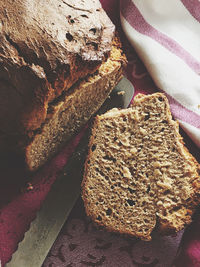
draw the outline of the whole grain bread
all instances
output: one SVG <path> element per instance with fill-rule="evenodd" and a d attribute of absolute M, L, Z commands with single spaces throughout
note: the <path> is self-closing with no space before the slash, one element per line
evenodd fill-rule
<path fill-rule="evenodd" d="M 106 62 L 102 63 L 98 71 L 94 74 L 81 81 L 69 90 L 58 100 L 54 103 L 51 104 L 48 115 L 48 118 L 42 126 L 39 131 L 35 133 L 28 143 L 24 147 L 25 160 L 29 170 L 33 171 L 37 169 L 42 165 L 53 155 L 59 150 L 63 143 L 69 140 L 90 118 L 100 107 L 113 89 L 123 76 L 123 66 L 126 62 L 126 59 L 120 47 L 119 39 L 114 39 L 111 52 Z"/>
<path fill-rule="evenodd" d="M 5 82 L 16 93 L 20 96 L 19 102 L 24 108 L 14 107 L 13 117 L 8 129 L 6 127 L 4 131 L 14 132 L 19 131 L 28 131 L 38 129 L 45 120 L 47 115 L 48 105 L 65 90 L 69 89 L 76 81 L 88 74 L 94 73 L 101 63 L 106 59 L 110 52 L 115 30 L 114 26 L 102 8 L 99 0 L 85 0 L 81 1 L 75 0 L 18 0 L 14 1 L 10 0 L 2 0 L 0 7 L 0 29 L 1 33 L 0 38 L 0 77 L 1 83 Z"/>
<path fill-rule="evenodd" d="M 200 201 L 200 168 L 198 163 L 185 147 L 182 138 L 179 133 L 179 127 L 178 123 L 172 119 L 169 106 L 168 101 L 164 94 L 158 93 L 151 95 L 137 95 L 134 100 L 132 107 L 122 110 L 114 109 L 100 116 L 96 116 L 89 145 L 89 151 L 85 166 L 85 170 L 82 185 L 82 195 L 87 215 L 91 217 L 96 224 L 104 227 L 108 230 L 138 237 L 144 240 L 151 240 L 151 234 L 155 227 L 162 233 L 173 233 L 182 229 L 192 221 L 192 215 Z"/>
<path fill-rule="evenodd" d="M 0 7 L 0 103 L 0 123 L 1 127 L 0 134 L 0 152 L 3 156 L 13 150 L 18 151 L 22 154 L 28 164 L 28 169 L 34 169 L 46 161 L 58 148 L 65 141 L 89 118 L 97 109 L 88 107 L 93 99 L 88 96 L 91 92 L 92 82 L 98 93 L 96 106 L 100 105 L 113 87 L 108 87 L 109 74 L 112 80 L 110 84 L 115 85 L 121 76 L 121 69 L 125 59 L 120 47 L 120 41 L 115 39 L 115 27 L 102 8 L 99 0 L 41 0 L 2 0 Z M 114 48 L 118 49 L 118 55 L 111 66 L 110 74 L 104 73 L 99 69 L 113 59 L 110 55 Z M 64 120 L 59 130 L 54 127 L 55 121 L 61 119 L 67 111 L 66 105 L 68 105 L 69 113 L 64 127 Z M 82 95 L 81 111 L 84 116 L 79 115 L 79 94 Z M 106 88 L 100 88 L 100 82 L 96 82 L 101 78 L 103 87 L 106 83 Z M 67 129 L 65 134 L 59 133 L 71 126 L 71 130 Z M 36 144 L 38 147 L 38 151 L 34 148 Z M 79 120 L 73 125 L 75 120 Z M 52 141 L 52 147 L 49 146 Z M 75 93 L 76 87 L 78 92 Z"/>

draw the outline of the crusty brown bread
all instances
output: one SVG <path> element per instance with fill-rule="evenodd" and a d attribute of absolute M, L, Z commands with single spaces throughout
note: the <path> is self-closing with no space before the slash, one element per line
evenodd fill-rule
<path fill-rule="evenodd" d="M 144 240 L 151 240 L 151 234 L 157 225 L 160 232 L 165 233 L 172 233 L 181 230 L 185 225 L 190 223 L 192 215 L 200 200 L 200 169 L 198 163 L 185 147 L 179 132 L 178 122 L 173 121 L 170 111 L 168 101 L 164 94 L 157 93 L 152 95 L 142 95 L 140 94 L 136 96 L 132 107 L 124 110 L 113 109 L 101 116 L 97 116 L 95 120 L 89 145 L 89 151 L 85 166 L 85 170 L 82 185 L 82 196 L 87 214 L 90 216 L 95 223 L 106 228 L 111 231 L 127 234 L 138 237 Z"/>
<path fill-rule="evenodd" d="M 94 73 L 110 52 L 115 30 L 114 26 L 102 8 L 99 0 L 42 0 L 2 0 L 0 7 L 0 29 L 1 33 L 0 38 L 0 77 L 1 83 L 9 84 L 11 90 L 18 93 L 20 97 L 18 101 L 22 106 L 17 105 L 9 108 L 14 109 L 12 120 L 9 121 L 9 129 L 5 128 L 4 131 L 28 131 L 38 129 L 47 117 L 48 105 L 64 91 L 68 90 L 75 82 L 89 74 Z M 16 120 L 18 125 L 11 126 Z"/>
<path fill-rule="evenodd" d="M 60 146 L 63 142 L 70 138 L 75 131 L 95 112 L 96 108 L 87 106 L 93 101 L 91 94 L 95 96 L 91 89 L 95 88 L 97 94 L 95 106 L 99 107 L 113 87 L 121 77 L 122 68 L 125 58 L 120 48 L 120 41 L 115 39 L 115 27 L 106 14 L 98 0 L 42 0 L 2 0 L 0 7 L 0 97 L 1 104 L 0 109 L 0 155 L 16 150 L 21 153 L 25 159 L 29 169 L 34 170 L 43 164 Z M 110 54 L 112 49 L 119 49 L 113 63 L 108 64 L 113 58 Z M 112 69 L 107 72 L 101 72 L 104 64 Z M 80 95 L 83 96 L 79 113 Z M 109 78 L 112 86 L 108 86 Z M 64 118 L 66 121 L 64 126 Z"/>
<path fill-rule="evenodd" d="M 123 70 L 123 65 L 125 65 L 126 59 L 121 50 L 119 41 L 117 38 L 113 43 L 111 53 L 107 61 L 101 65 L 96 74 L 89 76 L 73 87 L 58 101 L 51 105 L 51 110 L 49 110 L 49 117 L 45 122 L 38 133 L 34 135 L 30 142 L 25 148 L 25 158 L 28 168 L 32 171 L 37 169 L 49 158 L 58 151 L 62 144 L 70 139 L 75 132 L 77 132 L 100 107 L 108 96 L 114 87 L 120 80 L 122 78 Z"/>

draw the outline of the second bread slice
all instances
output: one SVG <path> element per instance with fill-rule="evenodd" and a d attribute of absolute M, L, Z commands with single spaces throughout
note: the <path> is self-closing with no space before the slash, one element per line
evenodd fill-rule
<path fill-rule="evenodd" d="M 199 201 L 200 184 L 199 169 L 198 163 L 183 145 L 182 138 L 179 134 L 179 128 L 178 123 L 172 120 L 167 99 L 163 94 L 157 93 L 149 96 L 139 95 L 135 99 L 133 107 L 128 109 L 122 110 L 114 109 L 101 116 L 97 116 L 95 121 L 89 146 L 89 154 L 85 164 L 85 169 L 84 178 L 82 184 L 82 196 L 86 210 L 87 215 L 91 217 L 95 223 L 106 228 L 111 231 L 127 234 L 138 237 L 144 240 L 150 240 L 152 232 L 157 224 L 160 231 L 166 233 L 179 231 L 187 224 L 191 223 L 191 217 Z"/>

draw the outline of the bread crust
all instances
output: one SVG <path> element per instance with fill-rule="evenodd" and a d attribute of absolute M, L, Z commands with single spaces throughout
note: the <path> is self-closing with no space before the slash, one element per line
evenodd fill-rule
<path fill-rule="evenodd" d="M 121 44 L 115 33 L 115 27 L 102 8 L 99 0 L 43 0 L 2 0 L 0 8 L 0 28 L 1 32 L 0 41 L 0 98 L 1 102 L 0 123 L 2 127 L 0 133 L 0 140 L 1 156 L 13 154 L 21 154 L 27 164 L 28 169 L 36 170 L 31 155 L 35 145 L 40 138 L 45 139 L 45 131 L 51 131 L 50 126 L 55 120 L 58 112 L 66 113 L 66 104 L 69 105 L 69 115 L 66 123 L 71 125 L 71 129 L 64 128 L 60 129 L 67 132 L 63 135 L 55 130 L 57 134 L 51 133 L 55 141 L 48 152 L 44 146 L 43 160 L 37 164 L 37 168 L 41 165 L 56 152 L 63 142 L 67 141 L 91 116 L 103 102 L 113 87 L 122 76 L 122 70 L 127 61 L 121 49 Z M 104 64 L 110 60 L 113 47 L 119 52 L 115 59 L 120 63 L 109 73 L 101 73 Z M 94 75 L 103 81 L 94 81 L 94 86 L 99 87 L 97 100 L 95 108 L 87 94 L 92 94 L 92 85 L 88 84 L 88 93 L 86 84 Z M 79 103 L 83 111 L 85 104 L 85 110 L 82 117 L 78 110 L 79 95 L 83 96 L 83 103 Z M 99 88 L 102 83 L 105 88 Z M 74 122 L 75 118 L 81 121 Z M 59 139 L 61 135 L 66 137 Z M 109 85 L 109 76 L 111 80 Z M 50 139 L 45 142 L 50 142 Z"/>
<path fill-rule="evenodd" d="M 79 79 L 95 72 L 110 53 L 112 41 L 114 37 L 115 28 L 110 20 L 102 8 L 98 0 L 77 1 L 67 0 L 18 0 L 14 1 L 8 0 L 2 0 L 0 8 L 0 28 L 1 32 L 0 41 L 0 77 L 1 83 L 8 84 L 13 94 L 17 93 L 20 98 L 19 102 L 23 106 L 4 106 L 5 111 L 12 110 L 13 114 L 8 127 L 3 129 L 5 133 L 15 134 L 18 133 L 23 134 L 41 127 L 47 116 L 48 107 L 50 103 L 73 85 Z M 3 103 L 3 95 L 0 97 Z M 5 120 L 2 118 L 1 124 Z"/>
<path fill-rule="evenodd" d="M 46 121 L 45 122 L 39 132 L 34 133 L 32 137 L 24 145 L 24 152 L 26 164 L 29 170 L 34 171 L 42 165 L 57 152 L 64 142 L 68 141 L 90 118 L 100 107 L 108 96 L 114 87 L 120 80 L 122 77 L 124 68 L 126 64 L 126 58 L 121 48 L 120 40 L 116 37 L 113 42 L 111 53 L 106 62 L 102 64 L 97 73 L 81 81 L 69 90 L 61 99 L 51 106 L 51 110 Z"/>

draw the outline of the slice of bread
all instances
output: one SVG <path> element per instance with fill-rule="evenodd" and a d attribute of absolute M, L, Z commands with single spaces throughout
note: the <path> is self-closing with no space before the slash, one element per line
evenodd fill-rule
<path fill-rule="evenodd" d="M 82 195 L 87 215 L 91 217 L 94 222 L 108 230 L 138 237 L 144 240 L 151 240 L 151 234 L 157 225 L 160 231 L 165 234 L 179 231 L 187 224 L 191 223 L 191 217 L 197 206 L 200 201 L 200 171 L 199 164 L 186 148 L 179 133 L 179 129 L 178 122 L 173 121 L 170 111 L 168 101 L 164 94 L 158 93 L 151 95 L 137 95 L 131 108 L 122 110 L 114 109 L 100 116 L 96 116 L 89 145 L 89 153 L 85 165 L 85 170 L 82 185 Z"/>

